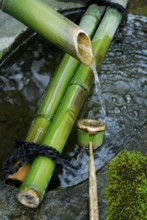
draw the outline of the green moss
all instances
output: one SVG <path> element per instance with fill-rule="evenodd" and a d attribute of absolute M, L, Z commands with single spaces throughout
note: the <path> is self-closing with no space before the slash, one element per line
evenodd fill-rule
<path fill-rule="evenodd" d="M 139 152 L 135 151 L 129 152 L 125 150 L 115 158 L 109 163 L 108 168 L 107 176 L 108 178 L 108 182 L 105 188 L 104 193 L 108 206 L 106 212 L 106 220 L 146 220 L 147 218 L 147 161 L 147 156 L 143 155 Z"/>

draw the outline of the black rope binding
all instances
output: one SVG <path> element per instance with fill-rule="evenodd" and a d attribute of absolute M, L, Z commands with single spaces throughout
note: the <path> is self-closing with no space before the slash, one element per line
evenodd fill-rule
<path fill-rule="evenodd" d="M 111 2 L 107 0 L 88 0 L 87 2 L 87 6 L 85 7 L 89 7 L 88 6 L 94 3 L 100 5 L 98 6 L 103 6 L 110 7 L 115 9 L 119 12 L 120 12 L 123 17 L 124 20 L 127 21 L 127 17 L 128 13 L 127 9 L 125 8 L 120 4 Z"/>
<path fill-rule="evenodd" d="M 23 165 L 29 161 L 32 161 L 36 156 L 40 155 L 45 156 L 53 160 L 55 163 L 60 165 L 66 169 L 72 169 L 72 171 L 74 171 L 78 169 L 74 166 L 68 161 L 62 158 L 59 152 L 54 148 L 50 146 L 45 146 L 34 143 L 24 142 L 26 141 L 19 141 L 21 142 L 17 142 L 17 146 L 19 146 L 19 147 L 14 153 L 14 154 L 9 157 L 3 164 L 3 170 L 4 170 L 6 174 L 13 174 L 17 172 Z M 18 161 L 20 162 L 15 167 L 11 167 Z"/>

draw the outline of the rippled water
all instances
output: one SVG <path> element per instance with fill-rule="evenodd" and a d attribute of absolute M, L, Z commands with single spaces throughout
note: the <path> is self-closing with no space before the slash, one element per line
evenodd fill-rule
<path fill-rule="evenodd" d="M 146 120 L 147 112 L 147 75 L 147 35 L 146 31 L 147 17 L 129 15 L 128 21 L 127 25 L 118 32 L 106 56 L 99 73 L 102 89 L 102 93 L 106 106 L 106 122 L 107 128 L 106 132 L 105 143 L 99 149 L 95 151 L 95 161 L 97 170 L 104 166 L 114 155 L 118 153 L 133 135 L 142 127 Z M 24 140 L 28 130 L 34 114 L 39 104 L 40 97 L 48 83 L 53 76 L 62 55 L 62 52 L 43 40 L 34 38 L 16 54 L 10 62 L 7 61 L 1 68 L 0 77 L 0 111 L 1 115 L 0 120 L 0 162 L 2 162 L 7 156 L 13 152 L 15 144 L 15 140 Z M 77 166 L 78 170 L 75 176 L 72 175 L 65 170 L 61 170 L 57 168 L 55 174 L 59 173 L 58 179 L 54 177 L 53 182 L 54 185 L 59 185 L 63 187 L 79 183 L 87 178 L 87 168 L 88 154 L 85 150 L 80 148 L 76 143 L 76 128 L 74 128 L 66 145 L 64 152 L 64 156 L 70 160 L 73 164 Z M 99 105 L 96 92 L 94 86 L 88 98 L 83 107 L 79 118 L 92 118 L 96 119 L 100 117 Z"/>
<path fill-rule="evenodd" d="M 113 157 L 115 156 L 132 137 L 143 125 L 146 121 L 147 117 L 147 34 L 146 29 L 147 21 L 147 17 L 129 15 L 127 25 L 119 30 L 106 56 L 99 74 L 102 88 L 102 93 L 106 107 L 106 124 L 107 128 L 106 133 L 105 142 L 95 153 L 95 160 L 97 171 L 101 168 Z M 88 160 L 88 155 L 86 151 L 82 149 L 72 141 L 68 142 L 66 150 L 69 148 L 75 149 L 73 151 L 68 153 L 68 155 L 74 165 L 78 166 L 78 174 L 73 177 L 64 170 L 60 177 L 61 185 L 64 186 L 72 185 L 86 179 L 87 178 Z M 97 95 L 94 86 L 82 110 L 80 118 L 100 118 L 99 106 L 101 105 L 97 102 Z"/>

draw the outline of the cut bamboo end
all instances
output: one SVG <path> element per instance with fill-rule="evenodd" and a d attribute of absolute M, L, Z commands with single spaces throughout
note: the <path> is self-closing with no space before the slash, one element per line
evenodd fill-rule
<path fill-rule="evenodd" d="M 79 29 L 75 31 L 75 35 L 74 39 L 75 47 L 77 55 L 77 56 L 81 62 L 87 66 L 91 67 L 90 66 L 92 65 L 94 58 L 93 52 L 92 43 L 88 35 L 83 31 Z"/>
<path fill-rule="evenodd" d="M 25 180 L 27 174 L 30 169 L 30 165 L 29 164 L 25 164 L 24 166 L 20 168 L 17 172 L 13 174 L 8 176 L 7 179 L 8 180 L 12 179 L 10 180 L 16 180 L 22 182 Z"/>
<path fill-rule="evenodd" d="M 37 192 L 33 189 L 29 189 L 29 190 L 21 192 L 18 194 L 18 201 L 22 204 L 28 207 L 33 208 L 37 208 L 39 206 L 40 202 L 39 196 Z"/>
<path fill-rule="evenodd" d="M 78 121 L 78 127 L 83 130 L 88 132 L 90 134 L 94 134 L 99 131 L 104 131 L 105 129 L 105 124 L 102 122 L 98 120 L 90 119 L 82 119 Z"/>

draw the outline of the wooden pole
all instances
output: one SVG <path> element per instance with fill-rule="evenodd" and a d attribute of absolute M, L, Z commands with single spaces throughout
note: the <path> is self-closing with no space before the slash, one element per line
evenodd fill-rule
<path fill-rule="evenodd" d="M 93 146 L 92 142 L 89 142 L 89 219 L 92 220 L 99 220 L 98 207 L 98 200 L 97 183 L 95 167 L 93 151 Z"/>

